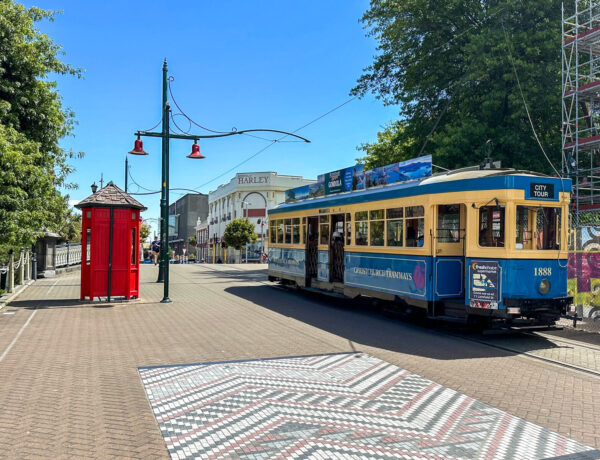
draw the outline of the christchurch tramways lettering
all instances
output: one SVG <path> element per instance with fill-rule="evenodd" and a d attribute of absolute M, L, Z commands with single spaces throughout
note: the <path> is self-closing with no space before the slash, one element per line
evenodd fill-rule
<path fill-rule="evenodd" d="M 275 258 L 271 258 L 271 263 L 279 265 L 294 265 L 299 266 L 300 262 L 294 259 Z"/>
<path fill-rule="evenodd" d="M 412 281 L 413 279 L 412 273 L 394 271 L 390 269 L 384 269 L 386 270 L 368 268 L 354 267 L 352 271 L 356 274 L 377 277 L 381 277 L 391 279 L 398 279 Z"/>

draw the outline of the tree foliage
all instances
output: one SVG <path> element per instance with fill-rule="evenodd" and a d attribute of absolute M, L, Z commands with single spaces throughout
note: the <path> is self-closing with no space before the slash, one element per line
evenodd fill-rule
<path fill-rule="evenodd" d="M 235 219 L 227 225 L 224 232 L 223 239 L 226 245 L 234 248 L 240 250 L 245 247 L 249 243 L 253 243 L 257 241 L 257 236 L 254 230 L 254 226 L 249 219 L 246 218 L 242 219 Z"/>
<path fill-rule="evenodd" d="M 371 0 L 370 7 L 361 20 L 379 43 L 377 56 L 358 81 L 352 93 L 361 95 L 371 92 L 387 104 L 400 104 L 400 120 L 379 133 L 377 142 L 359 146 L 366 153 L 365 162 L 370 166 L 377 166 L 417 156 L 428 139 L 422 154 L 433 154 L 434 163 L 450 169 L 480 163 L 488 152 L 487 139 L 491 140 L 491 156 L 506 166 L 548 172 L 553 172 L 535 141 L 511 62 L 511 54 L 536 129 L 542 143 L 555 165 L 560 165 L 561 81 L 561 2 L 557 0 Z"/>
<path fill-rule="evenodd" d="M 60 140 L 71 133 L 73 126 L 73 114 L 63 107 L 52 76 L 58 74 L 69 74 L 80 76 L 80 71 L 61 61 L 58 56 L 62 53 L 60 46 L 36 28 L 36 22 L 46 19 L 52 20 L 55 12 L 32 8 L 27 8 L 10 0 L 0 0 L 0 218 L 0 248 L 26 246 L 33 242 L 43 227 L 60 232 L 73 217 L 68 208 L 67 197 L 62 197 L 56 188 L 70 186 L 65 179 L 72 170 L 68 163 L 69 158 L 82 155 L 63 150 L 59 144 Z"/>
<path fill-rule="evenodd" d="M 150 236 L 150 227 L 147 223 L 142 223 L 140 227 L 140 241 L 142 242 L 146 242 L 148 237 Z"/>
<path fill-rule="evenodd" d="M 81 242 L 82 219 L 82 215 L 78 212 L 68 207 L 62 220 L 62 225 L 59 230 L 60 235 L 62 240 L 70 242 Z"/>
<path fill-rule="evenodd" d="M 54 187 L 52 179 L 44 167 L 40 165 L 42 156 L 36 143 L 29 140 L 23 135 L 11 128 L 6 127 L 0 124 L 0 246 L 16 248 L 28 246 L 33 242 L 43 227 L 56 228 L 60 226 L 64 211 L 68 208 L 65 199 L 59 195 Z"/>

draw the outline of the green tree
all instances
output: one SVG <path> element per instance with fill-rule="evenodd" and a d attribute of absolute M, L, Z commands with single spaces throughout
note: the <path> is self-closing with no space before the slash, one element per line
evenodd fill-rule
<path fill-rule="evenodd" d="M 63 219 L 63 224 L 59 230 L 60 235 L 62 240 L 70 242 L 80 242 L 81 240 L 82 218 L 81 214 L 77 212 L 70 208 L 67 208 L 64 215 Z"/>
<path fill-rule="evenodd" d="M 372 169 L 378 167 L 413 158 L 414 154 L 414 140 L 407 137 L 405 133 L 406 129 L 405 123 L 398 121 L 386 125 L 384 131 L 377 133 L 377 142 L 371 143 L 364 143 L 358 148 L 366 153 L 365 157 L 357 159 L 358 162 L 364 164 L 366 169 Z"/>
<path fill-rule="evenodd" d="M 8 246 L 27 246 L 33 242 L 43 227 L 59 232 L 69 222 L 68 197 L 64 197 L 56 190 L 60 187 L 75 187 L 65 181 L 72 169 L 68 162 L 69 158 L 82 155 L 63 150 L 59 144 L 60 139 L 70 134 L 74 124 L 72 112 L 63 108 L 53 76 L 69 74 L 80 76 L 81 72 L 60 60 L 61 48 L 36 28 L 36 23 L 45 19 L 52 21 L 54 12 L 33 7 L 27 8 L 10 0 L 0 0 L 0 165 L 0 251 L 5 251 Z"/>
<path fill-rule="evenodd" d="M 379 135 L 376 143 L 363 145 L 358 148 L 366 153 L 365 161 L 370 167 L 418 156 L 426 141 L 422 154 L 433 154 L 434 163 L 449 168 L 476 164 L 482 161 L 487 152 L 486 141 L 491 140 L 491 155 L 506 166 L 552 173 L 533 136 L 510 59 L 511 52 L 533 122 L 542 143 L 556 166 L 560 166 L 561 80 L 561 2 L 557 0 L 467 0 L 371 0 L 370 7 L 362 19 L 369 32 L 379 43 L 377 56 L 358 81 L 353 93 L 361 96 L 371 91 L 386 104 L 400 104 L 400 122 L 394 123 Z"/>
<path fill-rule="evenodd" d="M 0 124 L 0 255 L 4 255 L 10 248 L 26 247 L 32 244 L 43 227 L 56 228 L 60 226 L 64 211 L 67 207 L 66 200 L 57 193 L 51 177 L 40 163 L 42 155 L 37 148 L 37 143 L 31 141 L 15 130 L 4 126 Z"/>
<path fill-rule="evenodd" d="M 257 241 L 257 236 L 254 230 L 254 225 L 246 218 L 244 219 L 235 219 L 226 226 L 223 237 L 225 244 L 230 247 L 240 250 L 245 247 L 249 243 L 253 243 Z"/>
<path fill-rule="evenodd" d="M 140 240 L 142 243 L 147 241 L 148 236 L 149 238 L 150 232 L 150 226 L 145 223 L 142 223 L 140 227 Z"/>

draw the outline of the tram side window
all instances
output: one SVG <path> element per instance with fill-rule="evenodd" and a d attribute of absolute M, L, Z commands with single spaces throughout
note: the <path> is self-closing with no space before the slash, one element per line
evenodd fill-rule
<path fill-rule="evenodd" d="M 299 244 L 300 242 L 300 218 L 293 218 L 292 221 L 292 243 L 295 244 Z"/>
<path fill-rule="evenodd" d="M 438 241 L 441 243 L 455 243 L 460 242 L 460 205 L 456 204 L 457 205 L 438 205 Z"/>
<path fill-rule="evenodd" d="M 374 210 L 370 212 L 370 221 L 369 225 L 370 229 L 370 246 L 384 246 L 384 229 L 385 225 L 384 216 L 384 210 Z"/>
<path fill-rule="evenodd" d="M 403 246 L 403 229 L 404 223 L 403 218 L 404 214 L 403 212 L 403 208 L 394 208 L 392 209 L 387 209 L 386 214 L 387 222 L 386 220 L 387 232 L 387 246 L 399 247 Z"/>
<path fill-rule="evenodd" d="M 292 219 L 285 219 L 285 244 L 291 244 L 292 240 L 292 225 L 291 223 Z"/>
<path fill-rule="evenodd" d="M 329 217 L 328 215 L 326 216 L 320 216 L 319 218 L 320 236 L 320 244 L 323 245 L 328 245 L 329 243 Z"/>
<path fill-rule="evenodd" d="M 405 208 L 405 217 L 406 239 L 406 247 L 422 247 L 424 244 L 424 206 L 412 206 Z"/>
<path fill-rule="evenodd" d="M 505 206 L 484 206 L 479 209 L 479 245 L 483 247 L 504 247 L 505 235 Z"/>
<path fill-rule="evenodd" d="M 369 229 L 368 212 L 366 211 L 355 213 L 355 244 L 358 245 L 364 246 L 368 245 L 368 235 Z"/>
<path fill-rule="evenodd" d="M 269 232 L 270 242 L 272 243 L 276 243 L 277 234 L 276 229 L 276 221 L 274 220 L 273 219 L 270 223 Z"/>
<path fill-rule="evenodd" d="M 561 212 L 561 208 L 545 207 L 541 207 L 537 209 L 536 218 L 537 225 L 536 242 L 536 249 L 541 250 L 556 250 L 560 249 Z"/>
<path fill-rule="evenodd" d="M 284 225 L 283 220 L 277 220 L 277 243 L 282 244 L 284 240 Z"/>
<path fill-rule="evenodd" d="M 346 243 L 344 243 L 348 246 L 352 244 L 351 234 L 352 228 L 352 224 L 351 215 L 350 213 L 346 213 L 345 217 L 346 225 Z"/>

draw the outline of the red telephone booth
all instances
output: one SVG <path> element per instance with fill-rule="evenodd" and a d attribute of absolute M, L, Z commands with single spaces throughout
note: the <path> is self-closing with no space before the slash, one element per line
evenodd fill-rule
<path fill-rule="evenodd" d="M 110 181 L 105 187 L 91 195 L 75 206 L 82 211 L 82 231 L 81 300 L 106 297 L 109 302 L 111 297 L 138 298 L 139 294 L 140 228 L 140 212 L 148 209 Z"/>

